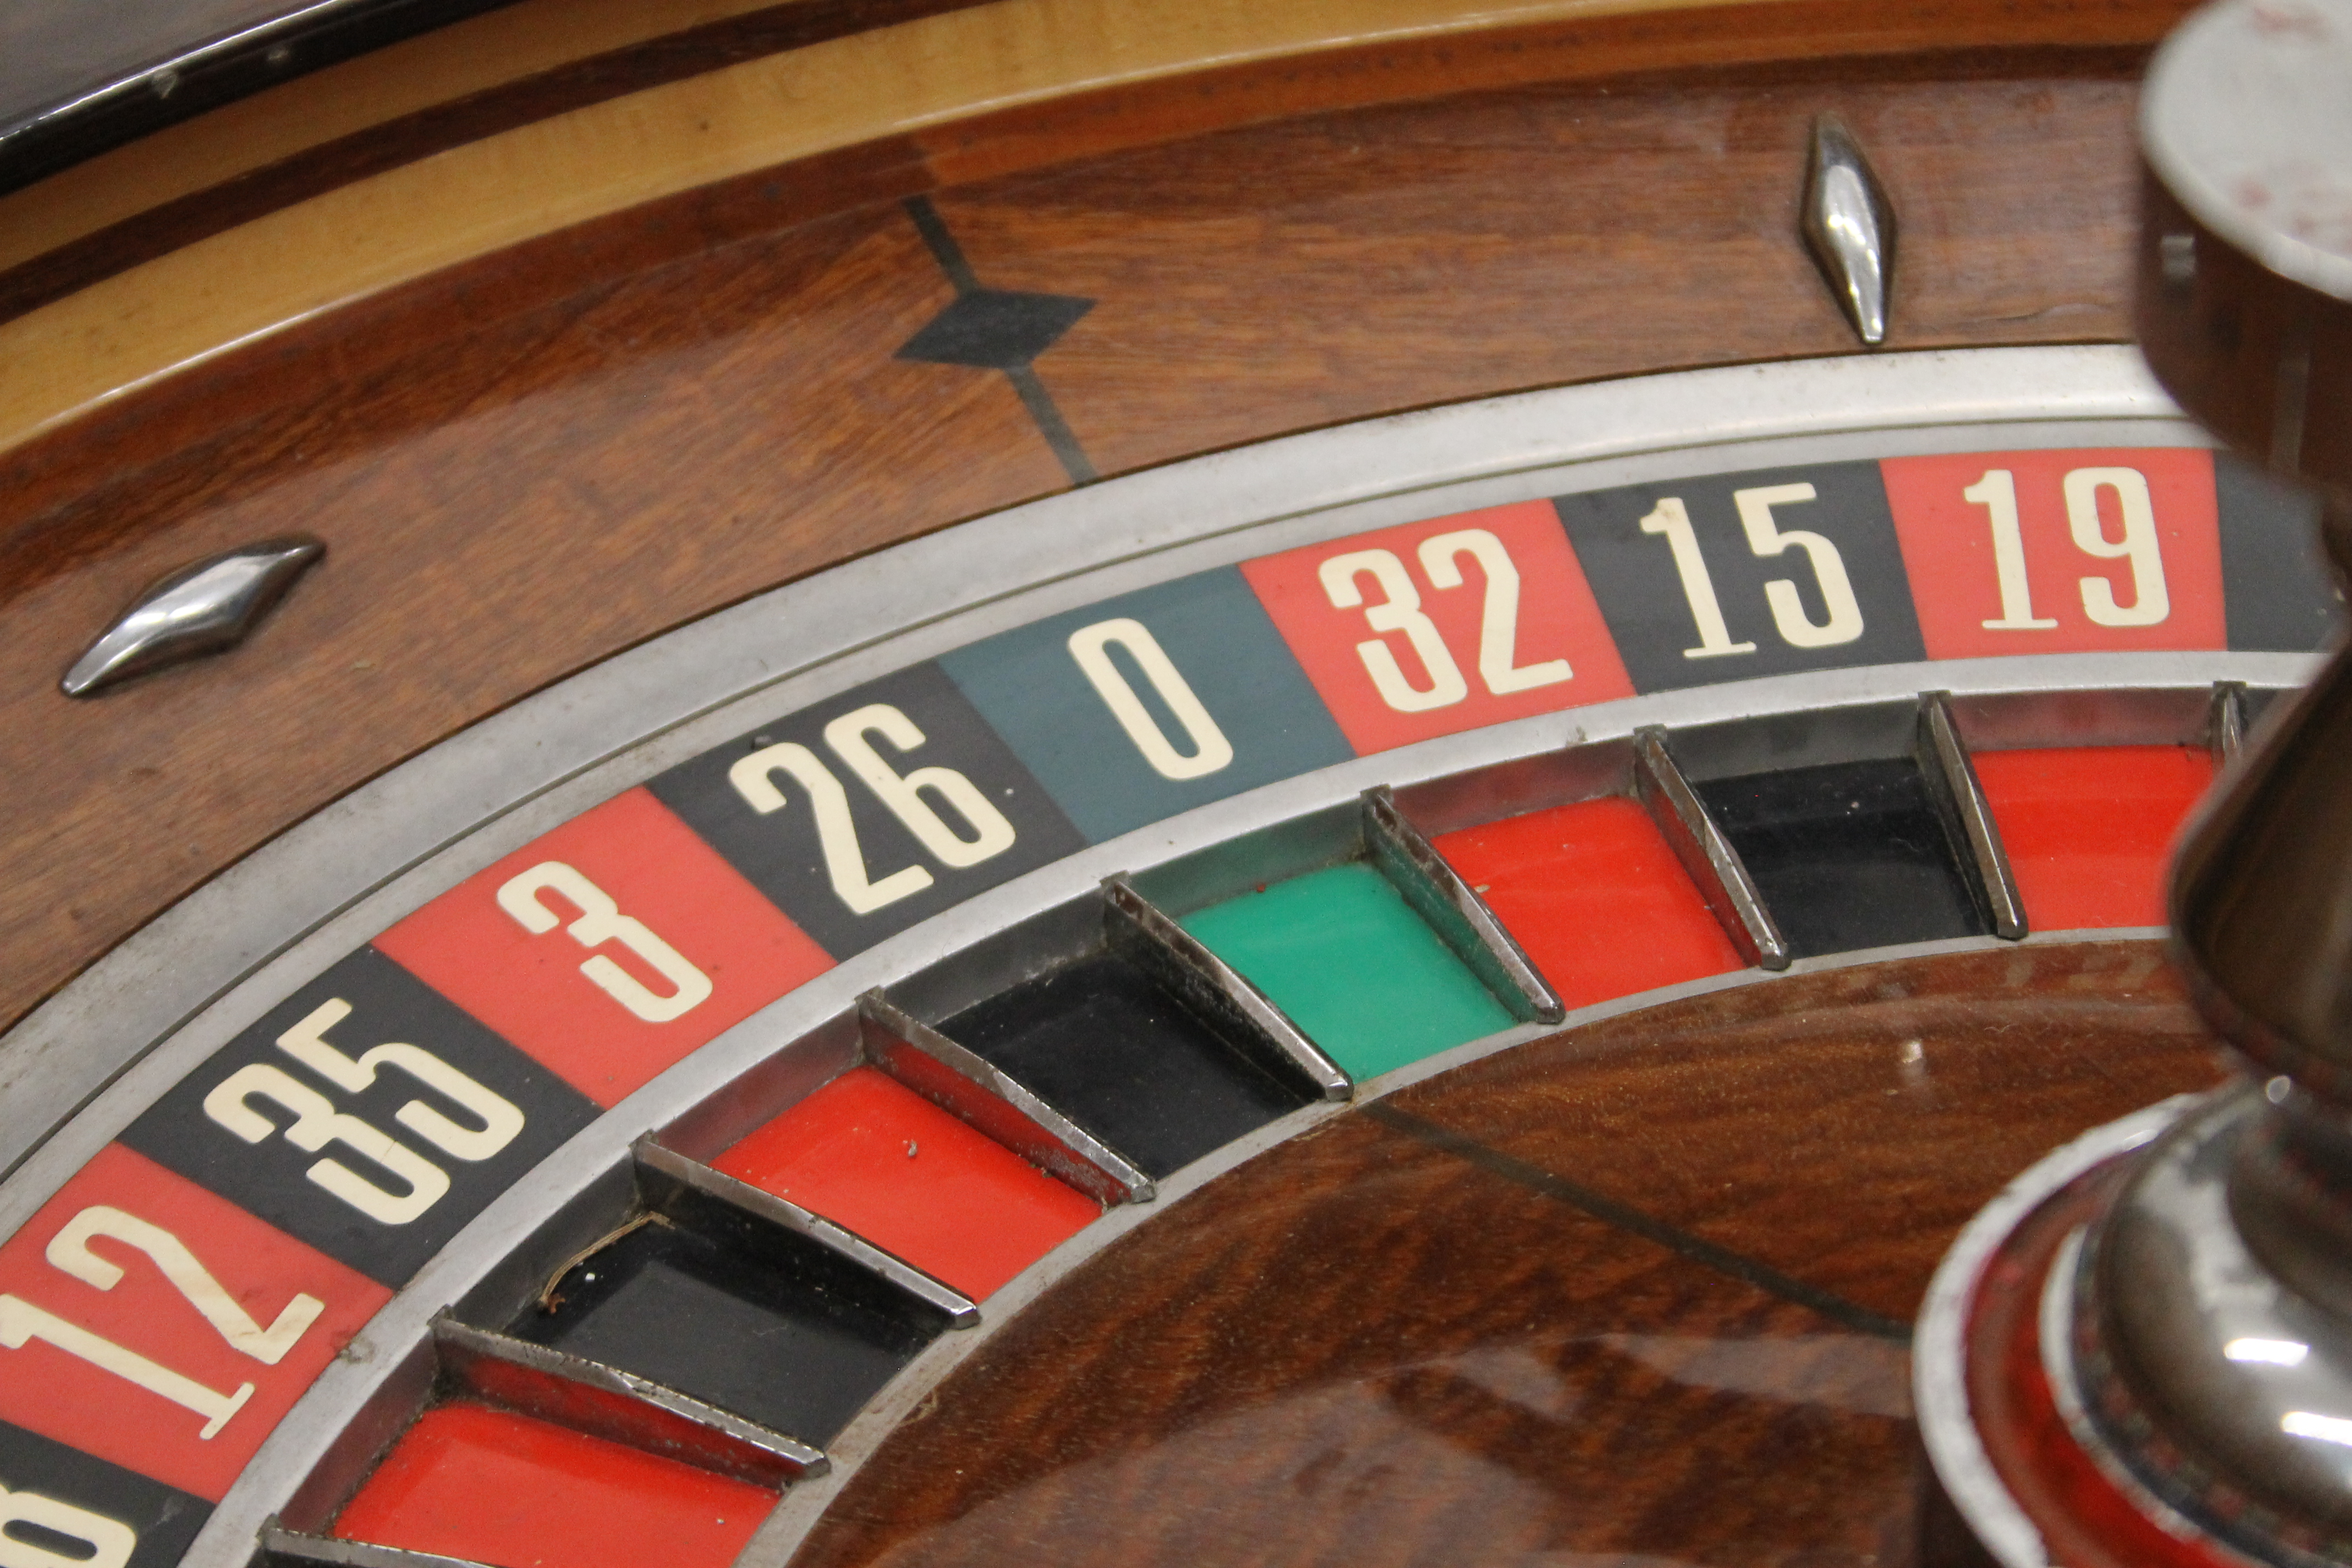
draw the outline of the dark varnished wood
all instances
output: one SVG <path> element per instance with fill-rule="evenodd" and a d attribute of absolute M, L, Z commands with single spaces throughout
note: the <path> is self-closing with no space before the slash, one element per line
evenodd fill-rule
<path fill-rule="evenodd" d="M 1595 1183 L 1658 1218 L 1906 1324 L 1917 1314 L 1925 1275 L 1959 1227 L 2020 1171 L 2068 1135 L 2173 1093 L 2206 1088 L 2223 1061 L 2156 943 L 2130 942 L 2001 951 L 1843 971 L 1633 1015 L 1494 1058 L 1396 1097 L 1394 1104 L 1549 1171 L 1594 1173 Z"/>
<path fill-rule="evenodd" d="M 1636 1562 L 1893 1565 L 1913 1560 L 1918 1481 L 1903 1345 L 1708 1261 L 1709 1245 L 1905 1318 L 1958 1225 L 2027 1162 L 2089 1126 L 2219 1077 L 2219 1059 L 2151 943 L 2111 943 L 1941 956 L 1767 983 L 1637 1013 L 1503 1054 L 1339 1119 L 1184 1198 L 1049 1290 L 948 1378 L 849 1482 L 795 1561 L 799 1568 L 864 1564 Z M 1559 1178 L 1696 1237 L 1679 1249 L 1616 1226 L 1539 1184 Z M 1496 1156 L 1482 1163 L 1444 1144 L 1467 1138 Z"/>
<path fill-rule="evenodd" d="M 1001 375 L 891 358 L 950 293 L 895 199 L 932 183 L 924 146 L 893 142 L 691 194 L 432 278 L 163 383 L 0 462 L 0 762 L 13 781 L 0 845 L 13 875 L 0 888 L 0 1018 L 13 1018 L 178 895 L 285 826 L 467 721 L 669 626 L 847 556 L 1064 486 L 1065 474 Z M 1333 420 L 1486 393 L 1680 365 L 1854 348 L 1790 236 L 1802 123 L 1817 105 L 1850 114 L 1906 210 L 1896 327 L 1907 343 L 2097 339 L 2121 332 L 2118 228 L 2126 206 L 2124 61 L 2097 52 L 1905 68 L 1876 62 L 1496 91 L 1275 122 L 943 191 L 937 200 L 983 283 L 1090 296 L 1097 306 L 1037 369 L 1103 472 Z M 77 705 L 55 693 L 56 675 L 142 583 L 195 556 L 297 528 L 326 536 L 331 555 L 247 649 Z"/>
<path fill-rule="evenodd" d="M 1791 235 L 1811 117 L 1834 108 L 1868 149 L 1904 222 L 1888 341 L 1892 349 L 2121 338 L 2135 207 L 2126 173 L 2133 90 L 2126 61 L 2062 76 L 2044 59 L 1959 63 L 1932 80 L 1887 80 L 1883 71 L 1796 71 L 1638 82 L 1581 91 L 1545 89 L 1307 120 L 1267 131 L 1221 134 L 943 195 L 939 205 L 992 282 L 1087 294 L 1105 302 L 1039 370 L 1099 468 L 1116 472 L 1266 433 L 1492 391 L 1698 364 L 1853 352 L 1854 338 Z"/>
<path fill-rule="evenodd" d="M 1061 485 L 1063 472 L 1003 378 L 898 363 L 888 353 L 953 297 L 904 216 L 887 207 L 726 246 L 509 311 L 493 278 L 456 279 L 431 327 L 395 309 L 351 339 L 287 344 L 111 422 L 93 463 L 45 472 L 37 453 L 17 479 L 33 515 L 14 518 L 0 678 L 9 788 L 0 926 L 12 1016 L 172 897 L 313 807 L 426 743 L 597 655 L 825 562 Z M 62 667 L 140 584 L 188 558 L 301 529 L 325 536 L 330 554 L 238 654 L 163 673 L 84 703 L 56 692 Z"/>
<path fill-rule="evenodd" d="M 1862 7 L 1848 0 L 1777 0 L 1764 4 L 1626 13 L 1409 40 L 1334 47 L 1310 57 L 1229 65 L 1104 90 L 1071 92 L 921 132 L 930 184 L 951 184 L 1222 129 L 1485 88 L 1612 78 L 1669 69 L 1846 58 L 1897 59 L 2036 47 L 2079 55 L 2109 48 L 2137 55 L 2186 11 L 2182 0 L 2044 0 L 2028 8 L 1974 0 L 1918 0 Z M 308 197 L 508 129 L 709 70 L 958 9 L 981 0 L 791 0 L 522 75 L 314 145 L 163 203 L 0 272 L 0 321 L 149 259 Z M 299 90 L 332 90 L 333 69 Z"/>

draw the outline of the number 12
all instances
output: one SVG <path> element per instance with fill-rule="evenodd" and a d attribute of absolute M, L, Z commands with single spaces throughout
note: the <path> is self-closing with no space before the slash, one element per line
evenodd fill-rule
<path fill-rule="evenodd" d="M 324 1312 L 323 1302 L 306 1293 L 297 1293 L 267 1328 L 256 1321 L 175 1235 L 115 1207 L 96 1205 L 81 1211 L 51 1239 L 44 1255 L 52 1267 L 100 1290 L 110 1290 L 125 1277 L 124 1268 L 89 1248 L 92 1238 L 111 1238 L 145 1255 L 183 1298 L 238 1352 L 268 1366 L 278 1363 Z M 0 1347 L 17 1351 L 37 1339 L 206 1418 L 198 1437 L 209 1440 L 241 1409 L 257 1386 L 248 1380 L 226 1394 L 9 1293 L 0 1296 Z"/>

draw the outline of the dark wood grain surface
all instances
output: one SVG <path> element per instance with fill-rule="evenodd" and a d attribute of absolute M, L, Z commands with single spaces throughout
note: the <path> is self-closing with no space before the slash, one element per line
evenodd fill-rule
<path fill-rule="evenodd" d="M 1834 110 L 1868 149 L 1902 218 L 1890 348 L 2121 339 L 2136 209 L 2129 163 L 2134 61 L 2036 58 L 1949 61 L 1929 79 L 1885 79 L 1899 71 L 1787 69 L 1499 92 L 1217 134 L 944 193 L 938 204 L 992 285 L 1085 294 L 1103 302 L 1038 369 L 1098 468 L 1111 473 L 1289 429 L 1491 392 L 1698 364 L 1854 352 L 1855 339 L 1792 236 L 1811 118 Z"/>
<path fill-rule="evenodd" d="M 950 290 L 896 200 L 935 183 L 925 147 L 887 142 L 776 174 L 719 185 L 455 269 L 165 381 L 0 462 L 0 764 L 12 781 L 0 823 L 0 1019 L 16 1017 L 164 905 L 272 834 L 466 722 L 667 627 L 832 562 L 1065 486 L 1066 474 L 1001 374 L 892 357 Z M 1037 367 L 1095 466 L 1107 473 L 1233 442 L 1455 397 L 1681 365 L 1854 348 L 1791 237 L 1803 121 L 1818 107 L 1850 114 L 1906 210 L 1898 342 L 2079 341 L 2119 334 L 2127 61 L 2096 50 L 1527 87 L 1276 121 L 943 189 L 935 200 L 983 283 L 1092 297 L 1097 308 Z M 78 705 L 55 692 L 56 676 L 144 581 L 205 552 L 299 527 L 325 536 L 331 554 L 246 649 Z"/>
<path fill-rule="evenodd" d="M 2218 1079 L 2219 1058 L 2151 943 L 2109 943 L 1936 957 L 1777 981 L 1645 1011 L 1505 1053 L 1342 1117 L 1184 1198 L 1060 1282 L 958 1369 L 847 1484 L 795 1561 L 797 1565 L 1603 1563 L 1892 1568 L 1913 1560 L 1919 1484 L 1903 1327 L 1956 1227 L 2025 1163 L 2089 1126 Z"/>
<path fill-rule="evenodd" d="M 1853 0 L 1748 0 L 1738 5 L 1644 10 L 1449 32 L 1444 37 L 1349 41 L 1342 10 L 1328 9 L 1334 37 L 1312 55 L 1221 65 L 1116 88 L 1058 93 L 921 132 L 933 181 L 950 185 L 1097 153 L 1332 110 L 1410 101 L 1484 88 L 1612 78 L 1671 69 L 1848 58 L 1892 59 L 2041 47 L 2074 53 L 2145 50 L 2188 9 L 2183 0 L 2040 0 L 2031 5 L 1958 0 L 1858 5 Z M 272 90 L 232 117 L 210 117 L 177 134 L 214 148 L 209 160 L 140 148 L 0 204 L 0 233 L 11 220 L 39 232 L 74 205 L 68 184 L 89 180 L 154 187 L 158 197 L 101 227 L 67 226 L 76 237 L 22 255 L 0 271 L 0 321 L 148 259 L 320 193 L 549 116 L 737 64 L 962 8 L 979 0 L 793 0 L 641 35 L 624 46 L 568 55 L 561 10 L 528 5 L 490 24 L 505 35 L 540 38 L 563 63 L 486 74 L 491 85 L 476 85 L 338 134 L 280 135 L 297 149 L 274 156 L 238 153 L 260 118 L 292 131 L 350 75 L 352 94 L 364 100 L 376 60 L 334 68 Z M 166 171 L 174 158 L 236 172 L 208 180 Z M 430 79 L 436 69 L 429 41 L 415 65 Z M 468 73 L 484 76 L 482 58 L 467 56 Z"/>

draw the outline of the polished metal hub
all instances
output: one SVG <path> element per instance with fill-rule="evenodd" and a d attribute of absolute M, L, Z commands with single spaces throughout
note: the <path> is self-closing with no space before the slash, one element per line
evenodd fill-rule
<path fill-rule="evenodd" d="M 2176 953 L 2206 1018 L 2263 1074 L 2185 1113 L 2141 1153 L 2105 1209 L 2061 1250 L 2042 1284 L 2041 1363 L 2052 1405 L 2094 1470 L 2193 1559 L 2215 1543 L 2268 1563 L 2352 1562 L 2352 653 L 2341 652 L 2245 754 L 2185 844 L 2171 893 Z M 2276 472 L 2320 489 L 2339 578 L 2352 566 L 2352 0 L 2224 0 L 2190 18 L 2158 52 L 2142 102 L 2142 138 L 2148 196 L 2138 276 L 2142 344 L 2158 378 L 2194 417 Z M 1981 1500 L 1984 1478 L 1950 1456 L 1983 1453 L 1929 1433 L 1948 1487 L 1999 1555 L 2036 1557 Z M 1922 1368 L 1922 1405 L 1949 1404 L 1949 1376 Z"/>

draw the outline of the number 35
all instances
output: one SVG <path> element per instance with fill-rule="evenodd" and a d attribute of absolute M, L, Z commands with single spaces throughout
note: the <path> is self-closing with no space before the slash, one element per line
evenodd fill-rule
<path fill-rule="evenodd" d="M 390 1192 L 338 1160 L 323 1159 L 308 1167 L 307 1179 L 385 1226 L 409 1224 L 449 1190 L 449 1176 L 438 1166 L 361 1118 L 337 1110 L 328 1098 L 274 1065 L 255 1062 L 240 1068 L 209 1091 L 203 1105 L 208 1118 L 247 1142 L 259 1144 L 278 1133 L 297 1148 L 314 1153 L 336 1143 L 397 1179 L 407 1190 Z M 481 1123 L 478 1129 L 463 1126 L 422 1100 L 411 1099 L 394 1112 L 394 1120 L 450 1155 L 471 1163 L 486 1160 L 506 1147 L 523 1128 L 525 1117 L 516 1105 L 430 1052 L 403 1042 L 376 1046 L 354 1060 L 325 1039 L 325 1032 L 350 1016 L 351 1004 L 332 997 L 278 1037 L 278 1047 L 330 1082 L 351 1093 L 368 1089 L 383 1068 L 394 1068 L 453 1102 Z M 274 1104 L 294 1118 L 281 1128 L 254 1108 L 255 1100 Z"/>

